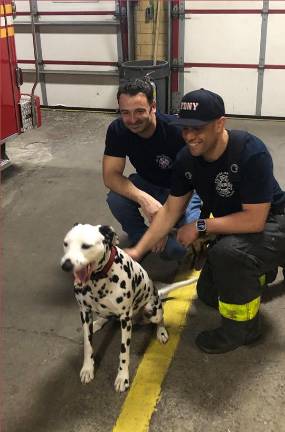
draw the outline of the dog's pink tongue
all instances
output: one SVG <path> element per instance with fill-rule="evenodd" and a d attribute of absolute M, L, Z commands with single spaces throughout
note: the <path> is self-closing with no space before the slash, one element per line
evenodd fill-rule
<path fill-rule="evenodd" d="M 89 274 L 88 267 L 86 267 L 74 273 L 75 279 L 75 280 L 79 282 L 84 283 L 88 280 Z"/>

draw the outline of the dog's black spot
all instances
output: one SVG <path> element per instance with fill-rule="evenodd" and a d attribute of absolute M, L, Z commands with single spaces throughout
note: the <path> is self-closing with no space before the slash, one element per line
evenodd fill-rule
<path fill-rule="evenodd" d="M 128 261 L 127 264 L 123 266 L 124 269 L 127 274 L 129 279 L 131 279 L 131 275 L 130 264 Z"/>
<path fill-rule="evenodd" d="M 133 278 L 131 283 L 133 291 L 135 292 L 136 288 L 136 283 L 135 278 Z"/>
<path fill-rule="evenodd" d="M 131 296 L 131 292 L 129 290 L 127 293 L 127 298 L 129 299 Z"/>
<path fill-rule="evenodd" d="M 90 320 L 90 313 L 89 312 L 85 312 L 85 322 L 88 324 Z"/>
<path fill-rule="evenodd" d="M 119 278 L 116 274 L 112 276 L 111 281 L 112 282 L 117 283 L 119 280 Z"/>
<path fill-rule="evenodd" d="M 105 293 L 104 293 L 103 289 L 99 289 L 101 290 L 98 290 L 98 292 L 100 299 L 104 298 L 105 297 Z"/>
<path fill-rule="evenodd" d="M 121 255 L 116 255 L 114 262 L 117 264 L 122 264 L 123 261 Z"/>
<path fill-rule="evenodd" d="M 126 342 L 127 346 L 131 345 L 130 344 L 130 338 L 128 338 Z"/>
<path fill-rule="evenodd" d="M 122 363 L 125 364 L 126 362 L 125 358 L 124 360 L 123 358 Z"/>
<path fill-rule="evenodd" d="M 137 301 L 136 300 L 138 297 L 139 296 L 141 295 L 141 290 L 139 289 L 136 293 L 133 299 L 133 301 Z"/>
<path fill-rule="evenodd" d="M 96 297 L 94 298 L 95 302 L 98 302 L 98 298 Z"/>
<path fill-rule="evenodd" d="M 89 325 L 89 334 L 88 338 L 91 345 L 92 345 L 93 328 L 93 323 L 92 321 Z"/>
<path fill-rule="evenodd" d="M 123 305 L 122 310 L 125 310 L 127 308 L 124 306 Z"/>
<path fill-rule="evenodd" d="M 107 306 L 101 303 L 100 306 L 105 309 L 106 307 Z"/>
<path fill-rule="evenodd" d="M 88 291 L 91 291 L 91 288 L 88 286 L 84 286 L 82 289 L 82 295 L 86 296 L 84 295 L 86 295 Z"/>
<path fill-rule="evenodd" d="M 126 348 L 124 343 L 122 343 L 121 346 L 121 353 L 126 353 Z"/>
<path fill-rule="evenodd" d="M 128 384 L 129 380 L 128 382 L 128 379 L 125 379 L 124 383 L 127 384 Z"/>
<path fill-rule="evenodd" d="M 126 281 L 124 280 L 122 280 L 120 284 L 120 287 L 124 289 L 126 288 Z"/>
<path fill-rule="evenodd" d="M 117 297 L 116 300 L 116 301 L 118 304 L 122 302 L 123 301 L 123 297 L 119 296 L 121 297 Z"/>
<path fill-rule="evenodd" d="M 134 262 L 130 261 L 130 265 L 132 272 L 134 270 L 133 263 Z"/>
<path fill-rule="evenodd" d="M 127 326 L 127 331 L 130 331 L 131 330 L 131 326 L 129 326 L 131 325 Z"/>
<path fill-rule="evenodd" d="M 126 321 L 125 320 L 121 320 L 122 329 L 125 329 L 127 325 Z"/>
<path fill-rule="evenodd" d="M 79 288 L 74 288 L 74 293 L 77 294 L 77 295 L 81 293 L 81 289 Z"/>
<path fill-rule="evenodd" d="M 138 308 L 139 307 L 141 302 L 143 298 L 143 295 L 139 297 L 134 304 L 135 308 Z"/>
<path fill-rule="evenodd" d="M 89 309 L 91 309 L 91 307 L 84 299 L 83 301 L 83 305 L 87 307 Z"/>
<path fill-rule="evenodd" d="M 84 316 L 82 312 L 80 312 L 80 315 L 82 324 L 84 324 L 85 323 Z"/>

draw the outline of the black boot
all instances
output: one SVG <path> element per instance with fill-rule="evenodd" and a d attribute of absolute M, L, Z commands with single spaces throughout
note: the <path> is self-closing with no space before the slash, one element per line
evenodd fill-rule
<path fill-rule="evenodd" d="M 216 329 L 202 332 L 197 336 L 196 341 L 197 346 L 203 351 L 210 354 L 214 354 L 225 353 L 234 350 L 240 346 L 249 344 L 257 340 L 261 335 L 259 320 L 259 313 L 252 320 L 246 321 L 235 321 L 222 317 L 222 326 Z"/>

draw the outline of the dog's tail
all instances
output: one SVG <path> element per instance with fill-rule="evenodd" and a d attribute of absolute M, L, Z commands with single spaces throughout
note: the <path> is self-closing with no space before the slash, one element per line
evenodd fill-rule
<path fill-rule="evenodd" d="M 199 277 L 192 277 L 192 278 L 177 282 L 169 285 L 163 286 L 160 284 L 155 284 L 158 290 L 158 292 L 160 299 L 164 299 L 166 298 L 168 293 L 178 288 L 184 287 L 184 286 L 193 284 L 193 283 L 197 282 L 198 278 Z"/>

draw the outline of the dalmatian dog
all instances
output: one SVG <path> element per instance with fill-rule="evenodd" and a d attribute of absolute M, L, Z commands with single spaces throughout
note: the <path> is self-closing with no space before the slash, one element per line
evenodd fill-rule
<path fill-rule="evenodd" d="M 73 272 L 74 278 L 74 292 L 79 308 L 83 328 L 84 348 L 84 358 L 80 376 L 82 383 L 87 384 L 94 378 L 94 364 L 92 342 L 92 335 L 103 327 L 110 317 L 115 316 L 120 320 L 121 330 L 121 346 L 118 372 L 115 382 L 115 391 L 124 392 L 129 386 L 129 368 L 130 346 L 133 321 L 136 315 L 140 315 L 144 321 L 155 323 L 157 327 L 156 334 L 158 340 L 164 345 L 168 339 L 168 334 L 163 321 L 163 312 L 161 299 L 170 291 L 191 282 L 183 281 L 161 289 L 160 294 L 144 269 L 126 253 L 117 246 L 118 238 L 112 227 L 105 225 L 76 224 L 67 234 L 64 240 L 64 254 L 61 260 L 61 266 L 64 271 Z M 96 318 L 93 323 L 93 312 Z"/>

